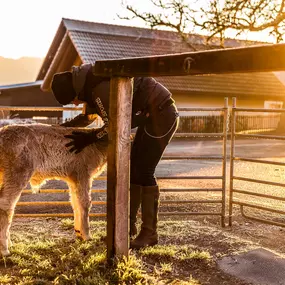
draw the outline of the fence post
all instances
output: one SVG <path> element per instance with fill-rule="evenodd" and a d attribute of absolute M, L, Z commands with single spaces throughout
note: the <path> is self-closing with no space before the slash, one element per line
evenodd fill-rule
<path fill-rule="evenodd" d="M 129 188 L 130 158 L 130 145 L 131 123 L 132 95 L 132 79 L 124 77 L 112 77 L 110 85 L 109 130 L 109 137 L 108 156 L 107 161 L 108 165 L 107 170 L 107 258 L 109 263 L 114 256 L 128 256 L 129 246 Z"/>
<path fill-rule="evenodd" d="M 223 116 L 224 114 L 223 121 L 223 152 L 222 171 L 222 198 L 222 211 L 221 209 L 222 214 L 221 219 L 221 223 L 222 227 L 225 227 L 226 207 L 226 190 L 227 186 L 226 182 L 227 182 L 226 176 L 227 172 L 227 146 L 228 126 L 229 121 L 228 114 L 229 116 L 228 104 L 228 98 L 224 98 L 224 109 Z"/>
<path fill-rule="evenodd" d="M 233 183 L 234 177 L 234 167 L 235 147 L 235 142 L 236 122 L 236 114 L 235 110 L 236 106 L 236 99 L 234 96 L 232 99 L 232 108 L 231 127 L 231 134 L 230 161 L 230 178 L 229 205 L 229 226 L 232 226 L 233 203 L 233 193 L 234 181 Z"/>

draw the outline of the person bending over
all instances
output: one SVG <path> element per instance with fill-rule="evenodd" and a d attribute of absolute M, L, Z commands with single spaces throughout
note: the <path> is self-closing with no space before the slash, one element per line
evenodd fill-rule
<path fill-rule="evenodd" d="M 131 148 L 130 171 L 130 237 L 134 237 L 137 233 L 136 223 L 138 210 L 141 204 L 142 224 L 139 234 L 130 243 L 130 247 L 136 249 L 157 244 L 158 240 L 157 227 L 158 217 L 159 189 L 155 175 L 156 167 L 160 160 L 166 147 L 169 143 L 178 126 L 179 120 L 179 115 L 170 91 L 152 77 L 135 77 L 133 80 L 133 88 L 132 111 L 131 128 L 137 128 L 136 134 Z M 71 103 L 77 105 L 82 103 L 86 103 L 86 114 L 81 114 L 70 121 L 61 125 L 68 127 L 84 127 L 92 123 L 96 118 L 95 114 L 100 116 L 104 123 L 103 127 L 91 133 L 86 133 L 78 131 L 74 132 L 68 137 L 72 140 L 66 144 L 70 152 L 79 153 L 83 148 L 92 143 L 103 138 L 108 134 L 110 82 L 110 78 L 104 77 L 94 76 L 92 72 L 92 64 L 84 64 L 80 66 L 73 66 L 72 71 L 64 72 L 55 74 L 52 81 L 52 90 L 55 97 L 60 104 L 65 105 Z"/>

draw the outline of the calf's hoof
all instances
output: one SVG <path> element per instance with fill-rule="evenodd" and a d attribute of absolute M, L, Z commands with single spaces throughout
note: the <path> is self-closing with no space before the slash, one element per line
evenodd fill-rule
<path fill-rule="evenodd" d="M 85 241 L 87 240 L 91 240 L 91 236 L 88 234 L 82 234 L 79 230 L 75 230 L 76 237 L 81 239 Z"/>
<path fill-rule="evenodd" d="M 91 240 L 92 239 L 89 233 L 87 234 L 82 234 L 82 239 L 85 241 Z"/>
<path fill-rule="evenodd" d="M 81 230 L 76 230 L 75 228 L 74 232 L 75 230 L 75 234 L 77 238 L 83 239 L 82 235 L 80 231 Z"/>

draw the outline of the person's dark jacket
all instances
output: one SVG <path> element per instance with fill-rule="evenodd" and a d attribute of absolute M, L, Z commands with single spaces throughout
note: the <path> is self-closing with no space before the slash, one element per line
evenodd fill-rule
<path fill-rule="evenodd" d="M 104 126 L 101 133 L 97 133 L 97 137 L 99 138 L 107 134 L 109 111 L 110 78 L 97 77 L 92 74 L 91 65 L 89 71 L 80 77 L 80 71 L 76 73 L 78 80 L 73 81 L 74 88 L 78 90 L 83 84 L 84 86 L 81 91 L 79 91 L 78 99 L 87 102 L 86 113 L 78 116 L 69 122 L 63 124 L 61 125 L 69 127 L 78 126 L 83 127 L 92 123 L 96 117 L 91 114 L 98 114 L 104 122 Z M 157 112 L 166 101 L 172 100 L 170 91 L 167 89 L 153 78 L 149 77 L 135 77 L 133 83 L 132 117 L 131 127 L 134 128 L 139 126 L 142 121 L 144 121 L 146 114 L 152 115 L 153 112 Z"/>

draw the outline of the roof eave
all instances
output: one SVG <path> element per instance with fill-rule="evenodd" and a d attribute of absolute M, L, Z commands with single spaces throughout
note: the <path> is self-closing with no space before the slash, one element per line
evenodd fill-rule
<path fill-rule="evenodd" d="M 4 85 L 0 86 L 0 91 L 10 90 L 19 89 L 35 87 L 39 87 L 42 83 L 42 81 L 40 80 L 38 81 L 29 82 L 21 83 L 12 84 Z"/>
<path fill-rule="evenodd" d="M 252 93 L 248 93 L 234 92 L 236 93 L 230 92 L 226 92 L 226 90 L 222 92 L 221 91 L 217 91 L 211 90 L 212 91 L 207 90 L 187 89 L 170 88 L 172 87 L 168 88 L 172 94 L 179 94 L 189 96 L 187 95 L 194 96 L 200 96 L 200 95 L 212 97 L 226 97 L 230 98 L 234 97 L 243 98 L 248 98 L 252 99 L 254 98 L 258 98 L 258 100 L 277 100 L 284 99 L 285 101 L 285 92 L 273 94 L 273 93 L 268 94 Z"/>
<path fill-rule="evenodd" d="M 63 20 L 62 20 L 59 26 L 55 36 L 53 40 L 46 56 L 42 64 L 38 74 L 36 80 L 42 80 L 44 79 L 53 60 L 62 41 L 66 32 L 66 28 Z"/>
<path fill-rule="evenodd" d="M 61 42 L 47 71 L 43 80 L 43 82 L 41 88 L 44 91 L 49 91 L 53 76 L 56 73 L 65 71 L 70 69 L 78 55 L 78 54 L 69 36 L 68 32 L 67 30 Z"/>

